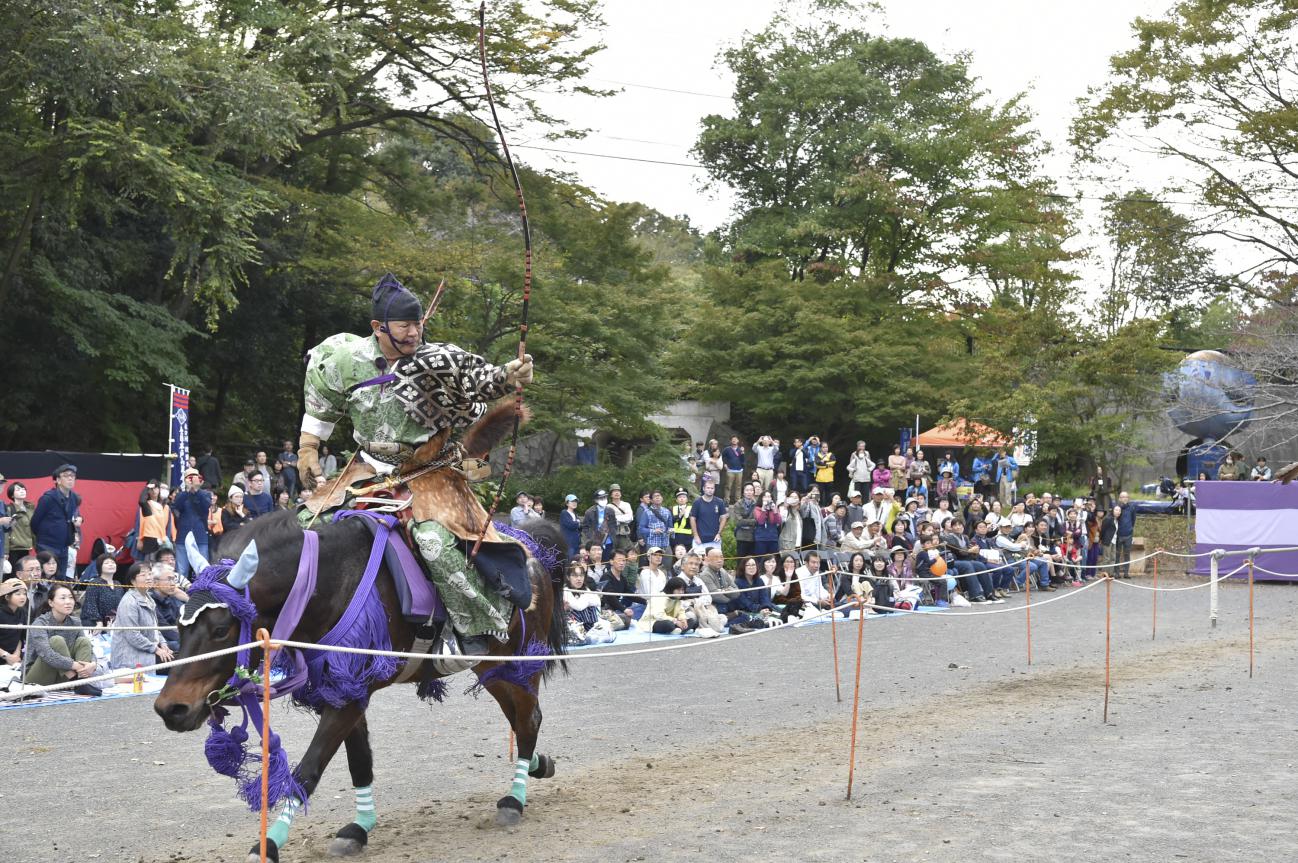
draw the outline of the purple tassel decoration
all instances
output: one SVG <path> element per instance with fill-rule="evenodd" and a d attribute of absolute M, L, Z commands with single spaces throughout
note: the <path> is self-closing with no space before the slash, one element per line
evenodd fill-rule
<path fill-rule="evenodd" d="M 391 679 L 398 671 L 398 662 L 394 657 L 328 652 L 315 652 L 307 660 L 308 681 L 293 697 L 296 701 L 317 710 L 325 706 L 340 707 L 353 702 L 367 705 L 370 685 Z M 386 611 L 375 589 L 366 600 L 354 624 L 338 638 L 330 640 L 322 639 L 321 643 L 368 649 L 391 650 Z"/>
<path fill-rule="evenodd" d="M 548 572 L 554 572 L 566 557 L 559 549 L 548 544 L 543 544 L 521 529 L 509 524 L 498 522 L 492 522 L 497 532 L 515 539 L 526 548 L 533 558 L 539 561 Z"/>
<path fill-rule="evenodd" d="M 445 681 L 439 678 L 435 678 L 420 682 L 417 691 L 418 698 L 425 701 L 434 701 L 438 703 L 443 703 L 448 693 L 448 687 Z"/>
<path fill-rule="evenodd" d="M 249 757 L 246 747 L 248 736 L 246 728 L 239 725 L 227 731 L 222 725 L 223 715 L 219 720 L 215 714 L 209 722 L 210 732 L 204 746 L 205 757 L 211 767 L 220 774 L 233 778 L 239 778 Z"/>
<path fill-rule="evenodd" d="M 290 768 L 287 755 L 281 746 L 278 735 L 272 732 L 269 750 L 268 809 L 273 809 L 280 803 L 291 798 L 301 801 L 304 812 L 307 804 L 307 795 L 294 770 Z M 261 776 L 259 770 L 249 773 L 239 784 L 238 796 L 247 802 L 251 811 L 259 813 L 261 806 Z"/>
<path fill-rule="evenodd" d="M 537 691 L 533 681 L 534 676 L 543 671 L 546 663 L 542 661 L 524 661 L 503 663 L 484 672 L 475 683 L 466 689 L 465 694 L 477 696 L 483 691 L 488 683 L 497 680 L 516 685 L 535 695 Z M 551 652 L 548 644 L 532 639 L 520 656 L 550 656 Z"/>

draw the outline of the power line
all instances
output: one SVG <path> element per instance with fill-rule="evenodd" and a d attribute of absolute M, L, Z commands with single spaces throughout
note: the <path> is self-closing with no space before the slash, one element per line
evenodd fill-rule
<path fill-rule="evenodd" d="M 547 147 L 536 145 L 515 145 L 514 149 L 529 149 L 568 155 L 574 155 L 633 162 L 692 168 L 705 168 L 701 164 L 623 156 L 585 151 L 575 151 L 566 149 Z"/>
<path fill-rule="evenodd" d="M 731 96 L 651 85 L 598 78 L 591 78 L 590 80 L 626 87 L 651 90 L 663 92 L 732 101 Z"/>

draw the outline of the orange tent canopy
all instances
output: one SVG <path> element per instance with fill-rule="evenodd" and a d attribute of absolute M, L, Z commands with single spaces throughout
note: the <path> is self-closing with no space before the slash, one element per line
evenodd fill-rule
<path fill-rule="evenodd" d="M 976 421 L 971 421 L 959 416 L 950 423 L 937 426 L 920 434 L 917 440 L 918 445 L 925 447 L 973 447 L 988 448 L 1009 447 L 1013 441 L 1011 437 Z"/>

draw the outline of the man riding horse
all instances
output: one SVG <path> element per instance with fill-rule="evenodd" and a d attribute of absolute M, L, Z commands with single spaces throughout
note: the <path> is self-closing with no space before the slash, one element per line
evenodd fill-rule
<path fill-rule="evenodd" d="M 316 490 L 307 506 L 314 512 L 343 504 L 354 483 L 379 475 L 411 475 L 427 464 L 415 452 L 439 434 L 444 444 L 431 463 L 452 467 L 477 480 L 484 471 L 449 439 L 451 431 L 470 425 L 486 413 L 490 403 L 533 378 L 531 356 L 497 366 L 450 343 L 423 343 L 424 315 L 420 301 L 389 273 L 374 288 L 369 336 L 341 333 L 330 337 L 309 352 L 305 380 L 305 407 L 298 450 L 299 470 L 307 487 Z M 408 527 L 412 541 L 439 592 L 463 654 L 487 654 L 492 638 L 505 641 L 514 606 L 525 609 L 531 598 L 523 550 L 514 540 L 496 533 L 476 495 L 462 493 L 451 500 L 416 481 L 410 484 L 413 518 Z M 338 478 L 324 486 L 318 451 L 344 416 L 350 418 L 359 455 Z M 443 652 L 455 652 L 455 640 L 443 635 Z M 468 549 L 481 538 L 485 538 L 474 555 Z"/>

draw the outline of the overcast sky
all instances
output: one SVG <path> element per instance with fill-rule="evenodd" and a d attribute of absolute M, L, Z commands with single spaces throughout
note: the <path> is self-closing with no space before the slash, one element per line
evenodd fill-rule
<path fill-rule="evenodd" d="M 729 113 L 730 80 L 714 65 L 720 49 L 765 26 L 779 4 L 773 0 L 609 0 L 604 7 L 606 49 L 592 59 L 591 84 L 612 88 L 624 84 L 619 94 L 604 99 L 545 96 L 543 105 L 575 126 L 591 129 L 587 139 L 549 144 L 520 133 L 518 143 L 647 160 L 639 162 L 584 155 L 564 155 L 516 146 L 520 159 L 534 166 L 565 169 L 606 198 L 641 202 L 669 215 L 687 215 L 695 226 L 709 230 L 729 220 L 732 199 L 724 191 L 704 192 L 702 170 L 652 162 L 693 162 L 688 152 L 697 136 L 700 118 L 710 113 Z M 1057 150 L 1048 167 L 1064 191 L 1072 191 L 1066 138 L 1076 99 L 1104 80 L 1109 56 L 1132 45 L 1130 23 L 1137 15 L 1160 16 L 1168 0 L 1093 0 L 1083 3 L 1029 0 L 882 0 L 888 35 L 919 38 L 944 57 L 967 51 L 982 85 L 999 102 L 1025 90 L 1040 132 Z"/>

